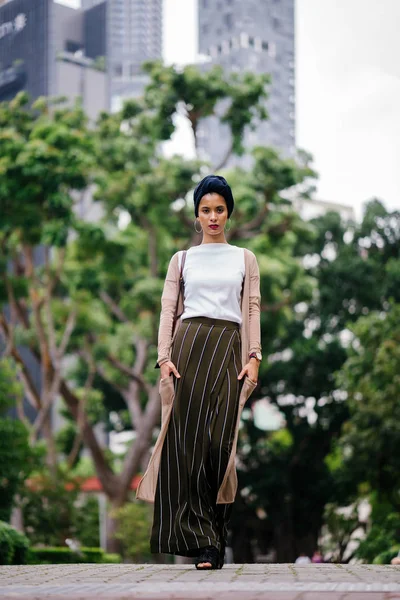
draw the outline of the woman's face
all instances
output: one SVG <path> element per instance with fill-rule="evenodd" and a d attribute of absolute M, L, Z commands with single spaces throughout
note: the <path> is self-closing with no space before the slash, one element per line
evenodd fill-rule
<path fill-rule="evenodd" d="M 199 204 L 198 213 L 198 219 L 201 225 L 204 234 L 215 236 L 215 237 L 222 234 L 228 217 L 228 212 L 225 199 L 219 193 L 209 193 L 203 196 Z"/>

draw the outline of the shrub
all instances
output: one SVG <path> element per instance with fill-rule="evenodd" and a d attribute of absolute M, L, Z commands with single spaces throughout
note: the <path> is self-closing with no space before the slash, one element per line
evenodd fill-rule
<path fill-rule="evenodd" d="M 115 537 L 122 542 L 123 556 L 135 562 L 143 562 L 151 559 L 149 544 L 149 540 L 151 528 L 151 509 L 148 504 L 136 501 L 126 504 L 118 510 L 113 511 L 112 515 L 117 521 L 117 528 Z"/>
<path fill-rule="evenodd" d="M 400 545 L 396 545 L 398 546 L 394 546 L 388 550 L 381 553 L 374 558 L 373 563 L 374 564 L 390 564 L 392 559 L 397 556 L 400 550 Z"/>
<path fill-rule="evenodd" d="M 13 556 L 14 551 L 13 547 L 12 538 L 8 529 L 1 524 L 0 527 L 0 565 L 6 565 L 11 564 Z"/>
<path fill-rule="evenodd" d="M 390 512 L 390 506 L 376 504 L 373 508 L 371 520 L 372 520 L 372 525 L 368 533 L 366 538 L 362 540 L 355 554 L 356 557 L 368 563 L 372 563 L 380 557 L 380 560 L 386 560 L 386 555 L 392 548 L 397 547 L 400 534 L 400 513 L 394 512 Z M 378 564 L 388 564 L 386 562 Z"/>
<path fill-rule="evenodd" d="M 28 538 L 7 523 L 0 521 L 0 564 L 4 565 L 11 564 L 27 564 L 29 553 L 29 546 L 30 546 Z"/>
<path fill-rule="evenodd" d="M 77 552 L 65 547 L 33 547 L 30 552 L 30 564 L 62 564 L 85 563 L 117 563 L 121 562 L 121 557 L 117 554 L 106 554 L 102 548 L 91 548 L 83 547 Z"/>

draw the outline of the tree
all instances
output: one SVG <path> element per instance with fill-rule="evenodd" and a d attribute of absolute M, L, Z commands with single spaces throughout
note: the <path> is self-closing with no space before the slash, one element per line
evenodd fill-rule
<path fill-rule="evenodd" d="M 400 407 L 399 403 L 400 383 L 400 305 L 392 304 L 387 312 L 371 312 L 368 316 L 362 317 L 350 328 L 355 337 L 348 349 L 348 357 L 337 377 L 338 382 L 348 395 L 348 401 L 350 416 L 343 429 L 340 444 L 342 456 L 342 465 L 355 486 L 365 484 L 377 495 L 376 500 L 381 503 L 388 502 L 394 510 L 400 511 L 399 491 L 400 487 L 400 457 L 397 450 L 400 442 Z"/>
<path fill-rule="evenodd" d="M 3 175 L 14 188 L 21 183 L 18 224 L 8 202 L 9 190 L 0 197 L 10 216 L 1 238 L 12 268 L 4 276 L 7 301 L 13 309 L 11 324 L 3 317 L 2 328 L 11 356 L 20 364 L 25 391 L 39 411 L 40 424 L 48 439 L 51 457 L 57 456 L 50 426 L 45 430 L 51 404 L 58 391 L 73 419 L 74 441 L 69 443 L 69 465 L 75 464 L 82 442 L 90 450 L 96 472 L 113 509 L 118 509 L 127 501 L 133 477 L 146 463 L 159 416 L 158 372 L 154 369 L 160 294 L 169 259 L 173 252 L 199 241 L 192 227 L 192 207 L 186 203 L 186 195 L 200 176 L 200 163 L 179 157 L 165 158 L 159 145 L 171 135 L 174 114 L 184 105 L 196 139 L 198 121 L 215 113 L 217 101 L 226 99 L 230 107 L 224 118 L 231 127 L 234 141 L 232 151 L 238 151 L 245 126 L 264 114 L 260 103 L 265 95 L 265 77 L 228 75 L 217 86 L 218 69 L 202 75 L 191 67 L 181 71 L 155 64 L 148 66 L 151 80 L 143 99 L 128 102 L 119 114 L 102 114 L 94 132 L 88 130 L 81 109 L 59 109 L 50 113 L 46 104 L 38 104 L 39 116 L 24 112 L 21 99 L 3 107 L 3 128 L 8 120 L 14 124 L 10 136 L 19 140 L 19 127 L 23 132 L 21 145 L 4 146 L 5 164 Z M 278 277 L 293 287 L 292 302 L 301 301 L 309 296 L 309 282 L 303 280 L 303 269 L 292 255 L 293 232 L 307 229 L 280 193 L 313 175 L 307 155 L 300 155 L 298 160 L 281 159 L 273 149 L 255 149 L 253 173 L 232 173 L 237 201 L 237 219 L 229 235 L 232 243 L 245 244 L 261 254 L 277 253 L 261 265 L 264 289 L 268 289 L 272 264 Z M 135 438 L 118 464 L 95 436 L 95 425 L 104 422 L 109 429 L 131 429 Z M 74 210 L 75 189 L 81 189 L 94 182 L 94 196 L 104 216 L 95 223 L 79 220 Z M 42 393 L 35 387 L 16 344 L 17 338 L 29 347 L 40 368 L 44 384 Z M 280 309 L 288 303 L 283 299 L 262 307 L 276 328 L 280 324 Z M 36 265 L 32 259 L 35 244 L 44 244 L 44 262 Z M 31 205 L 30 184 L 36 192 L 35 221 L 29 222 Z M 36 162 L 30 141 L 37 138 L 41 151 Z M 115 522 L 111 519 L 108 530 L 112 549 Z M 65 367 L 66 357 L 72 368 L 68 376 Z M 57 176 L 52 180 L 53 167 Z"/>
<path fill-rule="evenodd" d="M 330 213 L 309 222 L 314 228 L 314 235 L 296 237 L 294 253 L 306 266 L 307 273 L 315 283 L 311 300 L 296 306 L 277 331 L 268 323 L 262 329 L 273 341 L 263 338 L 263 347 L 271 348 L 268 363 L 261 371 L 261 390 L 284 414 L 286 421 L 284 434 L 268 434 L 256 428 L 251 417 L 246 421 L 242 439 L 240 485 L 247 493 L 244 499 L 249 514 L 259 511 L 267 517 L 258 529 L 277 551 L 278 561 L 292 561 L 300 551 L 311 553 L 317 545 L 326 503 L 346 504 L 355 501 L 350 492 L 355 473 L 349 471 L 347 480 L 341 469 L 341 459 L 337 452 L 337 441 L 349 416 L 347 392 L 335 377 L 347 360 L 347 347 L 352 338 L 351 323 L 372 310 L 388 311 L 388 298 L 398 295 L 399 213 L 388 213 L 381 203 L 375 200 L 367 204 L 362 223 L 344 223 L 338 214 Z M 290 290 L 280 285 L 281 293 L 290 298 Z"/>
<path fill-rule="evenodd" d="M 0 520 L 9 522 L 16 495 L 21 489 L 24 480 L 29 474 L 34 465 L 34 456 L 29 446 L 28 431 L 23 420 L 16 420 L 6 415 L 9 409 L 17 407 L 18 413 L 22 416 L 21 406 L 22 402 L 22 387 L 16 380 L 16 372 L 13 364 L 9 359 L 4 358 L 0 360 L 0 461 L 1 467 L 0 490 Z"/>
<path fill-rule="evenodd" d="M 82 190 L 87 186 L 89 169 L 91 165 L 91 137 L 86 127 L 86 117 L 79 106 L 72 109 L 57 108 L 58 101 L 51 102 L 42 98 L 37 100 L 28 112 L 28 95 L 20 93 L 10 102 L 0 104 L 0 211 L 3 217 L 0 224 L 1 270 L 0 299 L 3 309 L 0 319 L 0 326 L 6 345 L 6 354 L 12 357 L 18 366 L 18 374 L 23 383 L 26 397 L 38 413 L 30 431 L 31 443 L 41 434 L 46 438 L 48 463 L 54 471 L 56 464 L 56 452 L 50 418 L 52 404 L 60 389 L 62 374 L 62 364 L 76 319 L 76 308 L 71 298 L 64 302 L 56 326 L 54 320 L 53 292 L 58 284 L 64 261 L 66 244 L 74 221 L 74 198 L 71 190 Z M 28 360 L 19 347 L 21 343 L 28 347 L 40 370 L 40 385 L 38 386 L 28 366 Z M 6 305 L 10 312 L 10 320 L 6 314 Z M 52 252 L 57 255 L 53 262 Z"/>

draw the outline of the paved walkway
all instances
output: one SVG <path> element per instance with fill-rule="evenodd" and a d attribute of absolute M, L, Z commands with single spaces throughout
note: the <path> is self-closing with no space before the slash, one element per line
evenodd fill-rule
<path fill-rule="evenodd" d="M 400 567 L 367 565 L 338 565 L 246 564 L 226 565 L 222 570 L 199 572 L 191 565 L 113 565 L 68 565 L 8 566 L 0 567 L 0 599 L 14 600 L 19 599 L 91 600 L 95 599 L 124 600 L 138 599 L 145 600 L 175 599 L 226 600 L 400 600 Z"/>

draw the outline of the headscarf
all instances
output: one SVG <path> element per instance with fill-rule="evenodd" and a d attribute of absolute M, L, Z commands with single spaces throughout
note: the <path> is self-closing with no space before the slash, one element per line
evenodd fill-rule
<path fill-rule="evenodd" d="M 194 202 L 195 216 L 198 217 L 198 212 L 199 204 L 203 196 L 209 193 L 218 193 L 225 199 L 228 211 L 228 217 L 230 217 L 234 207 L 234 200 L 231 188 L 224 177 L 215 175 L 206 175 L 197 185 L 194 191 Z"/>

